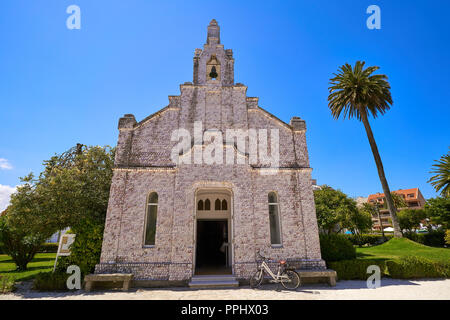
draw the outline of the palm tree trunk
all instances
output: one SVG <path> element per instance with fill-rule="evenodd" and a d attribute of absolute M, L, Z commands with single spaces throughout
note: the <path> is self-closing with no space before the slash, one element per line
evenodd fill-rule
<path fill-rule="evenodd" d="M 386 239 L 385 236 L 383 227 L 380 214 L 378 203 L 376 205 L 377 216 L 379 221 L 380 228 L 382 235 L 384 241 Z"/>
<path fill-rule="evenodd" d="M 373 134 L 369 123 L 368 118 L 366 113 L 361 112 L 361 118 L 364 125 L 376 164 L 380 181 L 382 185 L 383 190 L 387 204 L 387 206 L 391 216 L 394 230 L 394 237 L 401 238 L 402 236 L 400 229 L 396 212 L 396 208 L 394 204 L 388 184 L 385 175 L 383 166 Z M 360 110 L 364 110 L 361 107 Z"/>

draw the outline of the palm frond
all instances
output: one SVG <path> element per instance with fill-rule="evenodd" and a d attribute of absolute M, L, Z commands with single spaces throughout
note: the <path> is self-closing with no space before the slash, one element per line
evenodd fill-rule
<path fill-rule="evenodd" d="M 330 80 L 328 103 L 330 109 L 333 117 L 337 119 L 342 116 L 344 118 L 356 118 L 361 121 L 361 113 L 370 114 L 375 118 L 380 114 L 382 115 L 388 110 L 393 103 L 390 91 L 391 88 L 387 80 L 387 76 L 382 74 L 372 74 L 380 68 L 377 66 L 371 66 L 364 68 L 365 62 L 361 61 L 357 61 L 353 67 L 347 63 L 338 68 L 338 72 L 333 74 L 333 76 Z"/>
<path fill-rule="evenodd" d="M 450 152 L 445 155 L 443 155 L 440 159 L 435 161 L 436 163 L 432 166 L 433 170 L 430 173 L 436 174 L 427 181 L 434 187 L 437 192 L 441 191 L 440 192 L 443 197 L 450 197 Z"/>

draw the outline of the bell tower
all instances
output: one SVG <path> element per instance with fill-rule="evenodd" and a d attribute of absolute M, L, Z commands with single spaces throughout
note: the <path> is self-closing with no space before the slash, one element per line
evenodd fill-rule
<path fill-rule="evenodd" d="M 199 85 L 226 86 L 234 86 L 234 64 L 233 53 L 231 49 L 224 49 L 224 46 L 220 42 L 220 28 L 216 20 L 214 18 L 207 27 L 207 40 L 202 49 L 196 49 L 194 56 L 194 73 L 193 80 L 194 84 Z"/>

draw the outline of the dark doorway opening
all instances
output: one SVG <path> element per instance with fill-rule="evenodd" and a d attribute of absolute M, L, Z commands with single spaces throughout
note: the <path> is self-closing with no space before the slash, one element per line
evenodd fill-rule
<path fill-rule="evenodd" d="M 228 267 L 227 258 L 228 260 L 228 248 L 226 245 L 228 242 L 228 225 L 227 220 L 197 220 L 197 233 L 196 256 L 196 274 L 231 274 L 231 268 Z"/>

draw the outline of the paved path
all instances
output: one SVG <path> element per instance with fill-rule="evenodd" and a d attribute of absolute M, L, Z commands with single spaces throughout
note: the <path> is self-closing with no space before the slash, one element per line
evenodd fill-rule
<path fill-rule="evenodd" d="M 14 294 L 0 295 L 0 300 L 8 299 L 46 299 L 107 300 L 115 299 L 182 300 L 186 299 L 199 300 L 215 299 L 222 300 L 279 300 L 301 300 L 360 299 L 369 300 L 386 299 L 390 300 L 397 299 L 429 299 L 436 300 L 441 299 L 450 300 L 450 279 L 442 280 L 402 280 L 382 279 L 380 289 L 367 289 L 365 281 L 339 281 L 336 287 L 330 287 L 320 284 L 312 284 L 303 286 L 296 291 L 276 290 L 278 286 L 273 284 L 265 285 L 260 289 L 254 290 L 247 286 L 230 289 L 198 289 L 180 288 L 146 289 L 133 289 L 129 292 L 113 291 L 95 291 L 87 293 L 81 290 L 73 292 L 62 292 L 58 293 L 50 292 L 36 292 L 29 289 L 31 283 L 24 283 Z"/>

